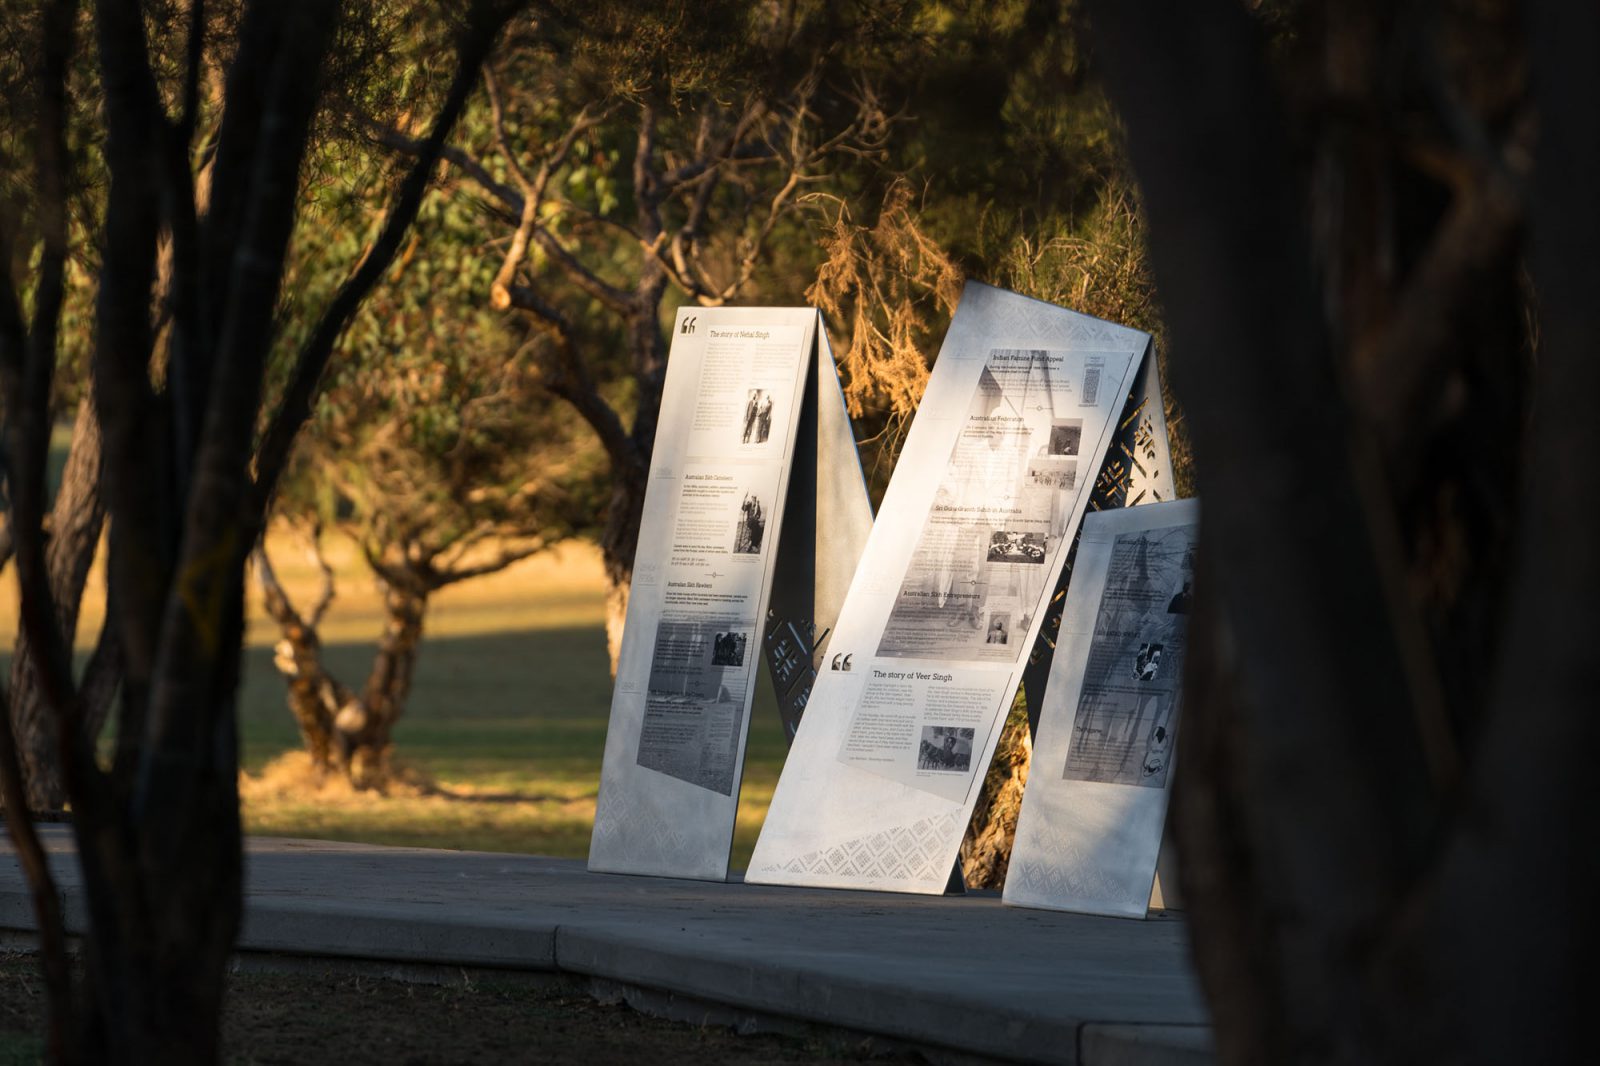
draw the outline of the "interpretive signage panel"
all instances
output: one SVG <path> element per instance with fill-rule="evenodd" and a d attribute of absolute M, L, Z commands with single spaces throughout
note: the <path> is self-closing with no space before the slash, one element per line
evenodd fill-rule
<path fill-rule="evenodd" d="M 1150 345 L 1149 335 L 976 283 L 967 284 L 849 591 L 746 876 L 747 881 L 943 893 L 984 774 L 1076 529 L 1136 372 Z"/>
<path fill-rule="evenodd" d="M 821 380 L 826 401 L 843 407 L 831 359 L 817 360 L 820 315 L 812 308 L 685 308 L 676 320 L 651 467 L 609 725 L 589 861 L 591 870 L 721 880 L 726 877 L 751 707 L 787 506 L 792 499 L 790 475 L 797 449 L 815 468 L 816 404 Z M 790 531 L 811 550 L 817 508 L 813 499 L 801 529 Z M 856 461 L 855 482 L 863 502 L 866 494 Z"/>
<path fill-rule="evenodd" d="M 1194 553 L 1199 517 L 1197 500 L 1180 501 L 1093 513 L 1085 519 L 1046 694 L 1004 892 L 1006 903 L 1118 916 L 1143 917 L 1150 901 L 1167 809 L 1194 573 Z"/>

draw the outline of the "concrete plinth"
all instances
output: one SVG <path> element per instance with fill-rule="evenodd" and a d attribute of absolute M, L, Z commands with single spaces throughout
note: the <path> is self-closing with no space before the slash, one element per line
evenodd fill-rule
<path fill-rule="evenodd" d="M 1205 1012 L 1177 917 L 1130 921 L 1009 908 L 985 892 L 945 898 L 723 884 L 592 874 L 579 861 L 254 837 L 247 842 L 247 900 L 239 951 L 312 958 L 576 975 L 759 1015 L 874 1034 L 937 1049 L 1017 1060 L 1119 1066 L 1209 1062 Z M 82 930 L 86 915 L 67 826 L 41 826 L 58 871 L 72 930 Z M 32 911 L 24 881 L 7 845 L 0 860 L 0 930 L 31 931 Z"/>

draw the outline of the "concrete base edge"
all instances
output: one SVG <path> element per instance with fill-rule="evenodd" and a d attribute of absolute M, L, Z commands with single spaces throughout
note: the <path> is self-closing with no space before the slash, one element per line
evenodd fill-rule
<path fill-rule="evenodd" d="M 645 1014 L 702 1025 L 727 1026 L 741 1033 L 772 1032 L 801 1036 L 856 1053 L 913 1050 L 930 1062 L 950 1066 L 997 1061 L 1073 1062 L 1088 1066 L 1204 1066 L 1213 1062 L 1207 1026 L 1092 1022 L 1033 1032 L 1012 1043 L 1012 1056 L 996 1055 L 982 1038 L 984 1020 L 969 1016 L 963 1032 L 941 1033 L 941 1025 L 921 1025 L 952 1006 L 895 994 L 894 989 L 803 988 L 798 974 L 781 975 L 791 994 L 776 999 L 795 1006 L 794 1014 L 769 1010 L 772 988 L 754 988 L 766 981 L 735 980 L 725 989 L 711 976 L 720 972 L 728 985 L 732 960 L 671 958 L 593 931 L 536 923 L 474 927 L 444 918 L 422 920 L 410 909 L 370 904 L 341 908 L 328 902 L 254 901 L 248 909 L 234 962 L 236 972 L 348 972 L 417 983 L 508 982 L 567 987 L 606 1002 L 623 1002 Z M 24 893 L 0 891 L 0 950 L 35 951 L 31 902 Z M 65 898 L 69 929 L 81 931 L 85 919 L 70 891 Z"/>

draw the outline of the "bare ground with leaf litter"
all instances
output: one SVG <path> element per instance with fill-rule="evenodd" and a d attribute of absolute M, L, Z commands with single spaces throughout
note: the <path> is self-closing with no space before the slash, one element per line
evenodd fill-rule
<path fill-rule="evenodd" d="M 874 1054 L 872 1047 L 852 1046 L 847 1039 L 806 1039 L 768 1034 L 742 1036 L 723 1026 L 699 1026 L 649 1017 L 621 1004 L 602 1004 L 569 987 L 471 981 L 429 985 L 334 973 L 289 975 L 248 973 L 230 976 L 224 1010 L 223 1062 L 230 1064 L 382 1063 L 388 1066 L 493 1062 L 593 1063 L 635 1061 L 665 1064 L 825 1063 L 912 1063 L 924 1060 L 913 1053 Z M 0 955 L 0 1066 L 40 1062 L 43 991 L 32 956 Z"/>

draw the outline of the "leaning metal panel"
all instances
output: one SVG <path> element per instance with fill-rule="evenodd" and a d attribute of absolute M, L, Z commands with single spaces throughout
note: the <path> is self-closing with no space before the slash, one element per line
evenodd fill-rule
<path fill-rule="evenodd" d="M 936 894 L 944 890 L 986 768 L 1072 539 L 1089 503 L 1089 476 L 1100 471 L 1150 339 L 1147 334 L 972 282 L 952 322 L 851 586 L 746 876 L 747 881 L 880 889 Z"/>
<path fill-rule="evenodd" d="M 813 308 L 684 308 L 677 317 L 650 473 L 608 732 L 589 860 L 591 870 L 725 880 L 735 821 L 750 713 L 802 410 L 815 363 L 818 314 Z"/>
<path fill-rule="evenodd" d="M 1040 721 L 1004 893 L 1006 903 L 1141 918 L 1151 900 L 1167 812 L 1176 739 L 1199 513 L 1196 500 L 1102 511 L 1086 517 Z"/>

